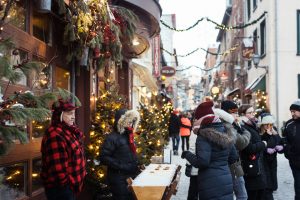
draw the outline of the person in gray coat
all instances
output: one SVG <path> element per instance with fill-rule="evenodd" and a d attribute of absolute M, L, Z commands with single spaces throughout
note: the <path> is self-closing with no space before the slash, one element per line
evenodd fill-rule
<path fill-rule="evenodd" d="M 233 200 L 233 188 L 231 174 L 228 165 L 228 161 L 235 151 L 234 142 L 234 138 L 231 133 L 226 131 L 226 129 L 220 119 L 214 113 L 212 109 L 214 103 L 210 101 L 201 103 L 197 108 L 195 112 L 195 119 L 193 131 L 198 132 L 196 143 L 196 154 L 189 151 L 184 151 L 181 156 L 191 163 L 194 167 L 198 168 L 197 185 L 199 195 L 198 196 L 199 200 Z"/>

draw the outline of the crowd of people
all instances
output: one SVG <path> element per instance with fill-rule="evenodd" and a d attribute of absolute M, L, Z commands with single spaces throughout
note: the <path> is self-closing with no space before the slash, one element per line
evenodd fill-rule
<path fill-rule="evenodd" d="M 253 105 L 247 104 L 243 104 L 239 106 L 234 102 L 230 100 L 223 101 L 220 106 L 215 106 L 213 101 L 206 99 L 195 110 L 191 119 L 191 132 L 197 135 L 195 146 L 195 150 L 191 149 L 184 150 L 184 144 L 181 158 L 187 160 L 187 162 L 185 174 L 190 177 L 190 184 L 188 194 L 188 200 L 204 200 L 213 199 L 232 200 L 234 195 L 236 200 L 274 200 L 273 193 L 278 188 L 277 173 L 277 154 L 282 152 L 289 161 L 292 171 L 294 179 L 295 200 L 300 200 L 300 144 L 300 126 L 300 100 L 295 101 L 290 107 L 290 110 L 292 118 L 286 122 L 281 135 L 275 125 L 275 117 L 270 113 L 266 111 L 256 112 Z M 172 139 L 179 135 L 186 126 L 184 122 L 185 114 L 181 118 L 179 113 L 175 110 L 170 118 L 169 129 L 173 143 L 174 155 L 178 155 L 178 141 Z"/>
<path fill-rule="evenodd" d="M 294 179 L 295 200 L 300 200 L 300 100 L 295 101 L 290 107 L 291 119 L 285 122 L 281 136 L 275 126 L 275 117 L 268 112 L 256 113 L 253 105 L 245 104 L 238 106 L 233 101 L 227 100 L 222 102 L 219 108 L 215 107 L 213 101 L 206 99 L 195 110 L 193 114 L 188 113 L 180 113 L 177 109 L 172 112 L 169 123 L 169 134 L 172 140 L 173 154 L 177 157 L 180 140 L 182 151 L 181 158 L 187 160 L 187 165 L 185 174 L 190 177 L 190 182 L 188 194 L 188 200 L 232 200 L 234 195 L 237 200 L 272 200 L 274 191 L 278 189 L 277 174 L 277 153 L 283 153 L 289 161 Z M 50 126 L 43 137 L 41 149 L 42 155 L 42 165 L 41 178 L 44 184 L 47 200 L 58 199 L 75 200 L 77 195 L 81 192 L 86 174 L 83 140 L 84 135 L 75 124 L 75 111 L 77 107 L 68 101 L 60 100 L 52 105 L 53 112 Z M 115 114 L 114 126 L 112 131 L 106 138 L 101 148 L 100 155 L 101 164 L 107 165 L 107 180 L 114 199 L 130 200 L 135 198 L 128 188 L 127 178 L 133 178 L 141 172 L 142 168 L 137 158 L 134 140 L 134 132 L 138 125 L 140 116 L 138 112 L 134 110 L 119 109 Z M 189 139 L 192 132 L 198 136 L 194 145 L 190 145 Z"/>

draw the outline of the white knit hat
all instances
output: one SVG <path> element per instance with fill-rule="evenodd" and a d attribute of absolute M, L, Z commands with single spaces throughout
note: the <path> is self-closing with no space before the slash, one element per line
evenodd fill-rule
<path fill-rule="evenodd" d="M 275 121 L 274 117 L 270 114 L 269 115 L 261 116 L 259 118 L 258 126 L 260 126 L 264 124 L 271 124 L 275 123 Z"/>

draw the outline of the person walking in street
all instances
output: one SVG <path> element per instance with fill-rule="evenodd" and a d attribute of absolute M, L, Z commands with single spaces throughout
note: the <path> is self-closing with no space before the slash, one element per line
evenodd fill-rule
<path fill-rule="evenodd" d="M 300 99 L 299 99 L 292 103 L 290 107 L 290 111 L 292 116 L 292 119 L 288 120 L 285 125 L 283 133 L 283 138 L 284 136 L 286 140 L 286 144 L 284 147 L 284 152 L 285 156 L 289 161 L 289 162 L 292 172 L 294 179 L 295 200 L 300 200 Z"/>
<path fill-rule="evenodd" d="M 213 105 L 212 101 L 200 103 L 195 112 L 195 121 L 193 127 L 193 131 L 197 133 L 196 148 L 196 154 L 189 151 L 184 151 L 181 156 L 182 158 L 187 160 L 194 167 L 198 168 L 197 186 L 198 190 L 198 200 L 233 200 L 233 188 L 231 174 L 228 165 L 228 160 L 234 150 L 235 152 L 233 135 L 228 130 L 228 132 L 219 118 L 214 113 L 212 109 Z"/>
<path fill-rule="evenodd" d="M 134 197 L 132 193 L 128 188 L 127 178 L 131 177 L 132 178 L 136 177 L 140 171 L 139 168 L 139 164 L 136 153 L 136 147 L 134 143 L 134 132 L 138 125 L 140 118 L 138 111 L 133 110 L 119 109 L 115 114 L 114 130 L 106 137 L 101 150 L 100 155 L 100 160 L 102 164 L 107 166 L 107 176 L 108 184 L 112 192 L 113 198 L 115 200 L 134 200 Z"/>
<path fill-rule="evenodd" d="M 82 191 L 83 183 L 86 173 L 86 167 L 85 169 L 86 162 L 84 154 L 83 141 L 83 133 L 75 126 L 75 110 L 76 108 L 71 102 L 60 99 L 52 105 L 52 110 L 53 110 L 50 127 L 46 131 L 43 137 L 41 146 L 42 160 L 41 178 L 45 188 L 45 193 L 48 200 L 56 200 L 60 199 L 69 200 L 75 200 L 77 195 Z"/>
<path fill-rule="evenodd" d="M 264 113 L 260 115 L 258 124 L 260 128 L 260 131 L 261 139 L 269 143 L 271 142 L 275 144 L 264 151 L 263 162 L 265 170 L 266 176 L 266 183 L 265 200 L 274 200 L 273 195 L 273 191 L 276 191 L 278 187 L 277 174 L 277 152 L 282 153 L 283 153 L 283 146 L 281 142 L 281 139 L 274 126 L 272 125 L 276 122 L 274 118 L 271 114 L 267 113 Z"/>
<path fill-rule="evenodd" d="M 179 112 L 178 110 L 174 110 L 171 114 L 169 122 L 169 128 L 168 126 L 169 133 L 169 137 L 171 137 L 172 141 L 172 145 L 173 153 L 174 155 L 178 155 L 178 151 L 180 139 L 179 133 L 180 135 L 180 125 L 181 125 L 179 116 Z"/>
<path fill-rule="evenodd" d="M 229 128 L 231 128 L 235 129 L 234 133 L 236 138 L 235 142 L 235 146 L 237 150 L 239 155 L 242 150 L 246 147 L 247 147 L 250 141 L 251 134 L 245 129 L 240 126 L 239 122 L 238 107 L 233 101 L 227 100 L 221 102 L 221 108 L 223 112 L 217 111 L 220 109 L 215 109 L 214 112 L 221 118 L 228 123 Z M 233 163 L 229 163 L 232 175 L 233 181 L 233 188 L 236 199 L 237 200 L 247 200 L 248 198 L 247 192 L 245 187 L 244 174 L 241 164 L 241 160 L 239 156 L 238 157 Z M 222 113 L 225 112 L 227 113 Z"/>
<path fill-rule="evenodd" d="M 263 152 L 268 148 L 273 146 L 274 144 L 261 139 L 257 125 L 257 119 L 255 118 L 255 114 L 253 106 L 249 104 L 242 104 L 239 108 L 239 114 L 241 117 L 241 123 L 242 127 L 249 131 L 251 135 L 250 141 L 247 147 L 241 151 L 241 157 L 242 165 L 244 173 L 245 184 L 249 200 L 264 200 L 265 191 L 266 187 L 266 176 L 263 164 Z"/>
<path fill-rule="evenodd" d="M 182 144 L 182 153 L 185 149 L 185 143 L 186 145 L 186 149 L 189 150 L 189 140 L 191 132 L 191 121 L 188 119 L 186 114 L 183 114 L 180 120 L 181 120 L 180 131 L 181 140 Z"/>

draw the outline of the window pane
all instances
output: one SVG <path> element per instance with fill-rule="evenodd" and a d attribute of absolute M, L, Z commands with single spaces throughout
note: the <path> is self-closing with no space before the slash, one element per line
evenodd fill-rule
<path fill-rule="evenodd" d="M 40 174 L 42 163 L 41 159 L 39 157 L 38 159 L 34 159 L 33 161 L 32 178 L 32 189 L 33 193 L 34 191 L 39 189 L 43 187 L 42 182 L 40 178 Z"/>
<path fill-rule="evenodd" d="M 9 15 L 7 18 L 8 19 L 10 24 L 12 24 L 17 27 L 21 29 L 22 30 L 26 31 L 26 0 L 21 0 L 23 1 L 16 1 L 14 2 Z"/>
<path fill-rule="evenodd" d="M 298 10 L 297 13 L 297 54 L 300 54 L 300 10 Z"/>
<path fill-rule="evenodd" d="M 266 26 L 265 19 L 262 23 L 261 21 L 260 28 L 260 42 L 261 40 L 260 47 L 260 55 L 265 55 L 266 53 Z"/>
<path fill-rule="evenodd" d="M 45 130 L 49 125 L 50 124 L 50 120 L 48 120 L 44 122 L 39 122 L 33 121 L 32 124 L 32 137 L 34 138 L 38 138 L 43 136 L 45 132 Z"/>
<path fill-rule="evenodd" d="M 56 67 L 55 70 L 55 76 L 56 82 L 55 80 L 56 87 L 59 87 L 70 91 L 70 72 L 62 68 L 58 67 Z"/>
<path fill-rule="evenodd" d="M 51 40 L 50 36 L 52 35 L 51 32 L 51 23 L 47 14 L 39 13 L 35 10 L 33 12 L 33 22 L 32 20 L 33 26 L 33 36 L 46 43 L 46 44 L 51 43 L 50 40 Z"/>
<path fill-rule="evenodd" d="M 253 0 L 253 12 L 257 7 L 257 1 L 255 0 Z"/>
<path fill-rule="evenodd" d="M 17 163 L 19 164 L 9 165 L 11 166 L 0 167 L 0 199 L 15 199 L 20 197 L 25 196 L 25 192 L 26 190 L 27 184 L 25 184 L 26 176 L 26 168 L 27 168 L 25 163 Z"/>

